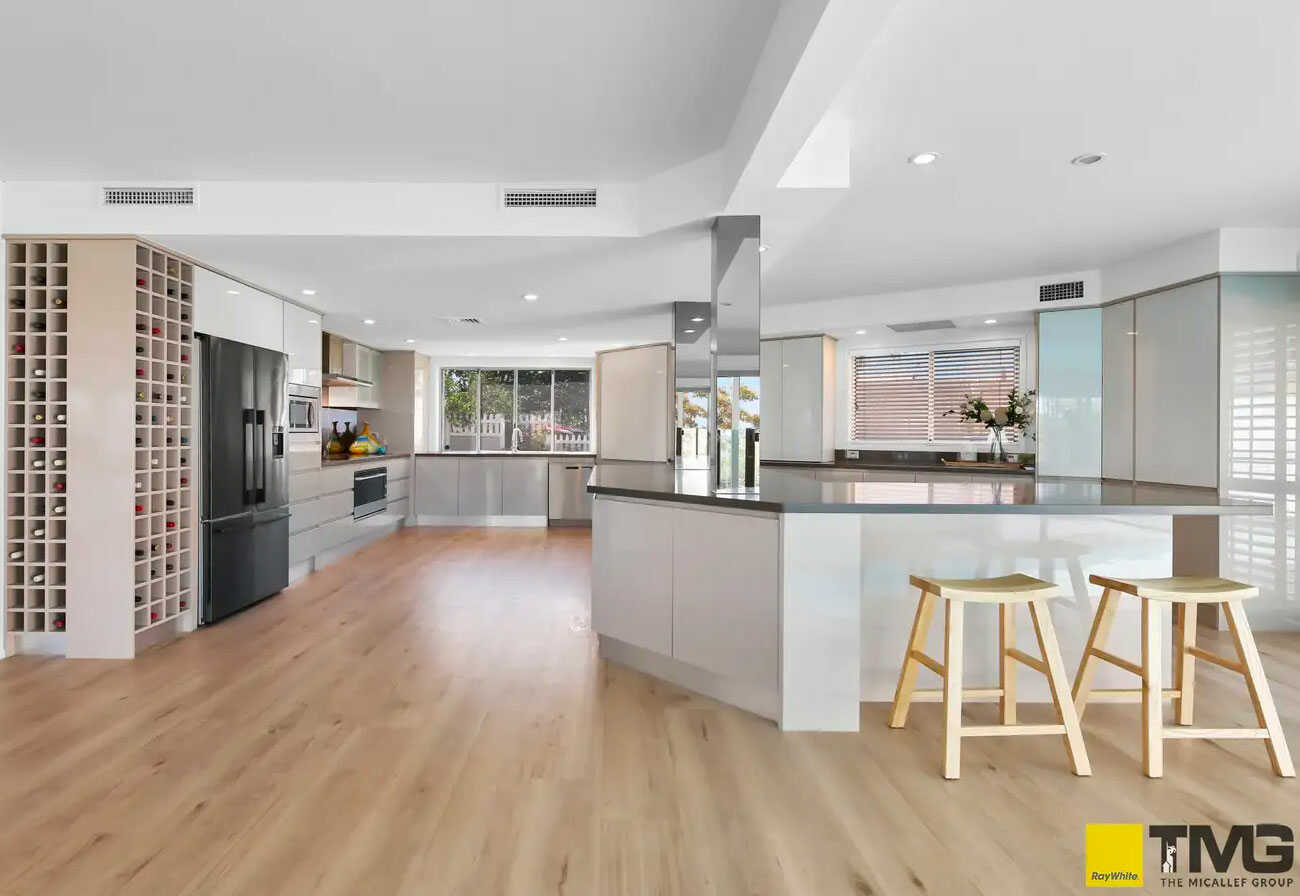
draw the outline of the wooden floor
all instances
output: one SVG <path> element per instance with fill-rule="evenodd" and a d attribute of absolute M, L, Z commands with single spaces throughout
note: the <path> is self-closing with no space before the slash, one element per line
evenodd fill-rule
<path fill-rule="evenodd" d="M 0 894 L 817 894 L 1039 894 L 1081 891 L 1084 822 L 1300 822 L 1300 786 L 1273 777 L 1260 742 L 1168 742 L 1163 781 L 1140 775 L 1137 706 L 1093 705 L 1083 724 L 1095 776 L 1072 777 L 1059 738 L 976 739 L 965 743 L 961 781 L 940 778 L 939 705 L 914 706 L 907 730 L 887 730 L 885 705 L 864 705 L 861 734 L 780 734 L 772 724 L 599 660 L 588 620 L 589 534 L 583 530 L 418 529 L 384 539 L 250 611 L 125 663 L 13 658 L 0 663 Z M 1293 751 L 1300 751 L 1300 635 L 1258 637 Z M 1198 725 L 1253 724 L 1248 701 L 1229 673 L 1199 663 Z M 968 716 L 993 721 L 993 705 L 975 705 Z M 1034 721 L 1048 709 L 1022 708 L 1021 721 Z"/>

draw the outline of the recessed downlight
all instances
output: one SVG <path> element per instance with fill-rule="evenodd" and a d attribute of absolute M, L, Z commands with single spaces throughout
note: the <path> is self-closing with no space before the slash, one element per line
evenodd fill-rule
<path fill-rule="evenodd" d="M 758 250 L 761 254 L 767 251 L 769 247 L 765 244 L 760 244 Z"/>
<path fill-rule="evenodd" d="M 696 330 L 694 329 L 686 329 L 685 328 L 684 333 L 688 334 L 692 334 L 696 332 Z"/>
<path fill-rule="evenodd" d="M 526 293 L 522 295 L 522 299 L 527 302 L 534 302 L 539 299 L 539 295 L 534 293 Z"/>
<path fill-rule="evenodd" d="M 559 336 L 561 337 L 557 337 L 557 341 L 564 342 L 568 341 L 568 337 L 564 336 Z"/>
<path fill-rule="evenodd" d="M 239 295 L 240 291 L 232 289 L 226 290 L 227 294 L 232 295 Z"/>
<path fill-rule="evenodd" d="M 408 338 L 404 341 L 408 344 L 413 344 L 416 340 L 412 338 Z"/>
<path fill-rule="evenodd" d="M 984 320 L 984 324 L 989 325 L 997 323 L 997 319 L 990 318 Z"/>
<path fill-rule="evenodd" d="M 855 335 L 864 335 L 866 334 L 866 330 L 864 329 L 860 329 L 855 331 Z"/>
<path fill-rule="evenodd" d="M 940 154 L 932 151 L 927 151 L 911 155 L 907 160 L 910 164 L 920 166 L 930 165 L 940 158 Z"/>
<path fill-rule="evenodd" d="M 692 317 L 690 322 L 697 323 L 702 323 L 705 319 L 702 317 Z"/>
<path fill-rule="evenodd" d="M 312 296 L 317 294 L 317 290 L 313 289 L 301 289 L 301 295 Z"/>
<path fill-rule="evenodd" d="M 373 325 L 377 322 L 373 319 L 364 319 L 363 322 L 366 325 Z"/>
<path fill-rule="evenodd" d="M 1089 166 L 1097 164 L 1103 161 L 1108 156 L 1104 153 L 1087 153 L 1076 156 L 1070 160 L 1072 164 L 1078 166 Z"/>
<path fill-rule="evenodd" d="M 307 322 L 310 325 L 318 325 L 319 321 L 315 319 L 308 319 Z"/>

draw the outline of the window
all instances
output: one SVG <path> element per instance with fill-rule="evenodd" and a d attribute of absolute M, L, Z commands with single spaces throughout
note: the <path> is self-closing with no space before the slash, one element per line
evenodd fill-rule
<path fill-rule="evenodd" d="M 850 435 L 853 440 L 934 441 L 983 441 L 988 437 L 984 426 L 944 414 L 959 405 L 968 394 L 982 397 L 991 404 L 1004 402 L 1006 394 L 1020 382 L 1020 345 L 1007 345 L 909 350 L 891 354 L 853 356 L 853 404 Z"/>
<path fill-rule="evenodd" d="M 444 368 L 442 372 L 442 441 L 444 450 L 495 452 L 524 451 L 591 452 L 590 370 Z"/>

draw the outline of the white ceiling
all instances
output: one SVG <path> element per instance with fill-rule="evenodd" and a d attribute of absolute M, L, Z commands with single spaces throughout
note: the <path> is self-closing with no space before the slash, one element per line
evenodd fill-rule
<path fill-rule="evenodd" d="M 698 227 L 677 229 L 642 238 L 457 238 L 160 236 L 158 241 L 215 267 L 324 311 L 326 328 L 379 348 L 415 348 L 432 355 L 480 354 L 486 357 L 546 356 L 589 357 L 595 350 L 670 339 L 669 304 L 677 300 L 708 301 L 711 256 L 708 230 Z M 444 318 L 476 317 L 482 326 L 449 325 Z M 540 296 L 535 303 L 522 300 L 526 292 Z M 317 290 L 314 296 L 301 295 L 303 289 Z"/>
<path fill-rule="evenodd" d="M 834 111 L 852 121 L 852 188 L 842 191 L 768 190 L 761 199 L 765 243 L 764 302 L 790 302 L 1093 268 L 1185 236 L 1225 226 L 1295 226 L 1300 220 L 1300 4 L 1290 0 L 1225 3 L 1214 0 L 1095 0 L 1086 4 L 1017 0 L 954 3 L 948 0 L 907 0 L 899 4 Z M 1069 165 L 1072 156 L 1106 151 L 1108 160 L 1090 169 Z M 909 155 L 928 150 L 943 153 L 929 168 L 905 164 Z"/>
<path fill-rule="evenodd" d="M 0 117 L 0 180 L 95 179 L 510 181 L 614 181 L 640 178 L 715 150 L 723 143 L 779 4 L 776 0 L 472 0 L 396 0 L 369 4 L 336 0 L 263 0 L 251 3 L 179 3 L 159 0 L 91 4 L 82 0 L 45 0 L 37 4 L 0 3 L 0 84 L 5 85 L 4 115 Z"/>

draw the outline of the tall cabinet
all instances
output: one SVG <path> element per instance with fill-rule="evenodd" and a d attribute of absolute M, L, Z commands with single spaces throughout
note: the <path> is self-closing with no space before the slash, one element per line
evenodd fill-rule
<path fill-rule="evenodd" d="M 188 625 L 195 593 L 192 383 L 194 265 L 133 238 L 63 240 L 13 239 L 6 246 L 7 375 L 6 494 L 7 580 L 3 620 L 7 651 L 61 653 L 71 657 L 133 657 L 137 645 Z"/>
<path fill-rule="evenodd" d="M 760 347 L 760 456 L 766 460 L 829 462 L 834 458 L 834 416 L 836 340 L 826 335 L 763 340 Z"/>

